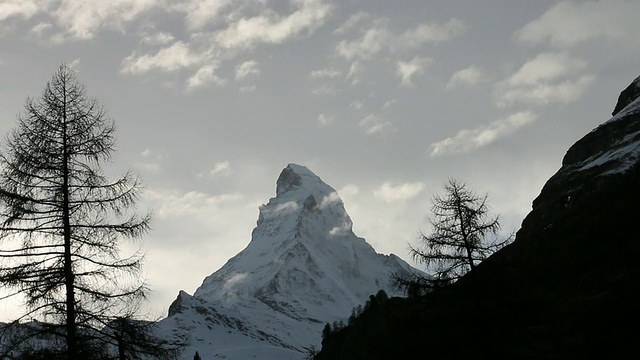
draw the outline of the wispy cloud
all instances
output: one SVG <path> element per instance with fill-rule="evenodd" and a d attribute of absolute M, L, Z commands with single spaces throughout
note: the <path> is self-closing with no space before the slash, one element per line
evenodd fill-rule
<path fill-rule="evenodd" d="M 241 80 L 253 75 L 258 75 L 260 72 L 260 70 L 258 62 L 254 60 L 249 60 L 244 62 L 236 67 L 235 80 Z"/>
<path fill-rule="evenodd" d="M 226 29 L 216 33 L 215 40 L 221 46 L 228 49 L 245 49 L 261 43 L 274 44 L 282 43 L 292 37 L 313 32 L 326 20 L 330 13 L 332 8 L 330 4 L 323 0 L 301 0 L 293 2 L 298 8 L 288 16 L 281 16 L 273 11 L 266 11 L 259 15 L 251 17 L 242 17 L 230 23 Z"/>
<path fill-rule="evenodd" d="M 143 55 L 139 55 L 135 52 L 122 61 L 122 72 L 132 74 L 143 74 L 150 71 L 157 70 L 169 72 L 191 67 L 202 63 L 209 57 L 205 54 L 192 51 L 188 44 L 178 41 L 167 47 L 162 48 L 156 53 L 152 55 L 147 54 Z"/>
<path fill-rule="evenodd" d="M 424 70 L 432 61 L 431 59 L 427 58 L 416 57 L 411 60 L 406 62 L 404 61 L 397 61 L 397 73 L 401 80 L 401 86 L 409 87 L 413 85 L 413 79 L 416 77 L 424 74 Z"/>
<path fill-rule="evenodd" d="M 45 8 L 48 2 L 47 1 L 43 2 L 35 0 L 5 0 L 0 3 L 0 21 L 6 20 L 12 17 L 20 17 L 25 19 L 29 19 Z"/>
<path fill-rule="evenodd" d="M 456 19 L 452 19 L 443 24 L 423 23 L 412 29 L 407 30 L 402 33 L 396 33 L 391 30 L 379 20 L 375 21 L 371 27 L 363 30 L 361 36 L 353 41 L 343 40 L 336 46 L 336 52 L 341 56 L 348 60 L 359 59 L 369 59 L 383 52 L 389 52 L 409 49 L 413 49 L 428 43 L 438 43 L 450 40 L 460 35 L 467 28 L 462 22 Z"/>
<path fill-rule="evenodd" d="M 432 144 L 430 146 L 430 155 L 433 157 L 447 154 L 468 152 L 488 145 L 500 139 L 513 133 L 536 120 L 536 115 L 528 111 L 514 113 L 510 116 L 473 129 L 468 129 L 462 130 L 454 136 Z"/>
<path fill-rule="evenodd" d="M 331 78 L 335 78 L 341 76 L 341 72 L 336 70 L 332 68 L 328 68 L 324 69 L 314 70 L 308 75 L 312 79 Z"/>
<path fill-rule="evenodd" d="M 383 135 L 397 131 L 397 129 L 392 123 L 377 115 L 371 114 L 360 121 L 358 125 L 365 130 L 366 135 Z"/>
<path fill-rule="evenodd" d="M 157 6 L 160 3 L 152 0 L 121 0 L 99 1 L 82 1 L 62 0 L 58 8 L 52 12 L 52 15 L 58 25 L 62 28 L 74 39 L 79 39 L 84 40 L 93 38 L 98 31 L 102 29 L 107 29 L 124 31 L 126 25 L 136 19 L 142 14 Z"/>
<path fill-rule="evenodd" d="M 446 86 L 447 90 L 451 90 L 457 87 L 462 86 L 474 86 L 486 80 L 488 78 L 481 69 L 474 65 L 468 67 L 457 71 L 451 76 Z"/>
<path fill-rule="evenodd" d="M 335 34 L 343 34 L 354 28 L 362 22 L 370 17 L 369 13 L 363 12 L 358 12 L 358 13 L 351 15 L 339 28 L 334 31 Z"/>
<path fill-rule="evenodd" d="M 321 126 L 326 126 L 332 123 L 333 122 L 333 118 L 325 115 L 321 113 L 318 117 L 317 119 L 317 123 Z"/>
<path fill-rule="evenodd" d="M 379 188 L 374 191 L 374 196 L 379 199 L 387 203 L 403 202 L 415 197 L 421 193 L 424 188 L 424 184 L 420 182 L 412 182 L 395 185 L 389 182 L 384 182 Z"/>
<path fill-rule="evenodd" d="M 527 24 L 516 33 L 516 37 L 522 41 L 535 44 L 547 42 L 560 48 L 572 46 L 585 42 L 599 39 L 613 41 L 625 40 L 631 44 L 638 45 L 637 29 L 638 17 L 640 10 L 640 2 L 624 0 L 609 0 L 607 1 L 564 1 L 558 2 L 539 18 Z"/>
<path fill-rule="evenodd" d="M 223 211 L 225 205 L 230 204 L 236 204 L 244 198 L 240 194 L 234 193 L 214 195 L 196 191 L 182 192 L 160 189 L 156 190 L 152 189 L 147 189 L 144 195 L 145 199 L 157 204 L 154 207 L 156 216 L 161 219 L 186 218 L 184 217 L 206 220 L 213 214 L 219 213 Z"/>
<path fill-rule="evenodd" d="M 168 44 L 174 41 L 175 37 L 171 34 L 167 32 L 153 31 L 154 32 L 149 31 L 142 33 L 140 41 L 143 44 L 153 46 L 164 45 Z"/>
<path fill-rule="evenodd" d="M 214 62 L 213 63 L 201 66 L 190 78 L 187 79 L 186 87 L 187 85 L 187 90 L 191 90 L 205 86 L 213 84 L 214 85 L 224 85 L 227 81 L 219 76 L 215 73 L 220 63 Z"/>
<path fill-rule="evenodd" d="M 222 175 L 229 175 L 231 172 L 231 166 L 230 162 L 225 160 L 226 161 L 217 162 L 209 172 L 210 176 L 214 177 Z"/>
<path fill-rule="evenodd" d="M 196 30 L 201 29 L 210 23 L 214 21 L 221 15 L 223 10 L 233 2 L 230 0 L 183 0 L 174 5 L 170 8 L 171 10 L 181 12 L 185 14 L 185 18 L 188 28 L 192 30 Z"/>
<path fill-rule="evenodd" d="M 506 80 L 498 84 L 496 91 L 499 106 L 506 106 L 518 103 L 538 105 L 546 105 L 554 103 L 567 103 L 577 100 L 593 81 L 595 76 L 585 73 L 587 66 L 586 61 L 572 57 L 566 53 L 542 53 L 524 64 Z"/>

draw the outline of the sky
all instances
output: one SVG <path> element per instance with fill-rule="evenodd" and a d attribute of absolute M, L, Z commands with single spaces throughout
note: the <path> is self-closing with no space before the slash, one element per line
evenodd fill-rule
<path fill-rule="evenodd" d="M 547 179 L 557 171 L 568 147 L 610 117 L 619 94 L 640 72 L 640 37 L 636 36 L 640 2 L 633 0 L 581 1 L 441 0 L 0 0 L 0 134 L 11 131 L 27 97 L 38 97 L 56 68 L 65 61 L 75 68 L 90 97 L 97 97 L 117 124 L 117 152 L 106 171 L 115 178 L 128 168 L 140 175 L 145 187 L 138 211 L 153 211 L 152 229 L 141 241 L 147 253 L 145 275 L 152 289 L 147 310 L 151 316 L 162 317 L 180 289 L 192 294 L 202 281 L 248 244 L 261 206 L 275 195 L 275 180 L 289 162 L 306 166 L 338 191 L 354 223 L 354 232 L 368 241 L 379 253 L 394 253 L 417 267 L 408 254 L 409 244 L 417 245 L 419 231 L 427 232 L 430 201 L 450 177 L 461 181 L 480 194 L 488 193 L 492 212 L 501 216 L 504 234 L 517 230 Z M 9 314 L 15 305 L 2 303 L 0 313 Z"/>

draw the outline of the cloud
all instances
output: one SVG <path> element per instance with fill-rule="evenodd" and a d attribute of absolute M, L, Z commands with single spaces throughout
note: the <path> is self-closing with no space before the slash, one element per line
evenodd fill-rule
<path fill-rule="evenodd" d="M 388 182 L 384 182 L 378 189 L 374 191 L 374 197 L 382 200 L 387 203 L 399 202 L 403 202 L 415 197 L 424 189 L 424 184 L 420 182 L 406 183 L 398 185 L 393 185 Z"/>
<path fill-rule="evenodd" d="M 632 44 L 638 44 L 637 31 L 637 21 L 640 10 L 640 2 L 625 0 L 610 0 L 606 1 L 561 1 L 557 3 L 539 18 L 527 24 L 515 34 L 520 41 L 535 44 L 548 42 L 552 45 L 561 48 L 572 46 L 589 41 L 594 41 L 599 39 L 613 41 L 626 41 Z"/>
<path fill-rule="evenodd" d="M 494 121 L 489 124 L 469 130 L 462 130 L 452 137 L 430 144 L 430 155 L 433 157 L 453 153 L 459 153 L 468 152 L 488 145 L 500 139 L 513 133 L 536 120 L 536 115 L 528 111 L 513 114 L 506 118 Z"/>
<path fill-rule="evenodd" d="M 352 85 L 358 84 L 359 80 L 358 76 L 362 71 L 363 69 L 359 61 L 355 61 L 350 64 L 350 65 L 345 81 L 351 81 Z"/>
<path fill-rule="evenodd" d="M 184 12 L 188 28 L 192 30 L 200 29 L 216 19 L 221 13 L 224 8 L 233 2 L 230 0 L 187 0 L 173 6 L 172 9 L 177 11 Z"/>
<path fill-rule="evenodd" d="M 292 2 L 297 8 L 293 13 L 283 17 L 271 10 L 266 10 L 262 14 L 252 17 L 243 17 L 234 21 L 225 29 L 215 34 L 215 41 L 221 46 L 228 49 L 246 49 L 260 43 L 275 44 L 280 44 L 292 37 L 304 33 L 312 33 L 327 19 L 332 9 L 331 5 L 322 0 L 297 0 Z"/>
<path fill-rule="evenodd" d="M 223 212 L 226 205 L 237 205 L 239 201 L 243 200 L 242 196 L 236 193 L 215 195 L 212 195 L 196 191 L 183 192 L 160 189 L 149 189 L 145 191 L 144 198 L 154 203 L 154 214 L 160 219 L 170 219 L 181 218 L 198 219 L 205 222 L 213 214 Z"/>
<path fill-rule="evenodd" d="M 364 106 L 364 102 L 362 101 L 352 101 L 349 105 L 350 108 L 354 110 L 360 110 Z"/>
<path fill-rule="evenodd" d="M 393 98 L 395 99 L 391 99 L 385 102 L 381 109 L 382 111 L 387 110 L 397 103 L 397 99 Z"/>
<path fill-rule="evenodd" d="M 0 21 L 6 20 L 12 17 L 21 17 L 25 19 L 31 18 L 48 5 L 48 1 L 43 2 L 35 0 L 5 0 L 0 3 Z"/>
<path fill-rule="evenodd" d="M 253 92 L 258 88 L 254 85 L 250 85 L 252 86 L 247 86 L 239 88 L 238 92 L 239 91 L 241 93 L 249 93 Z"/>
<path fill-rule="evenodd" d="M 229 175 L 231 172 L 231 167 L 230 162 L 225 160 L 226 161 L 217 162 L 214 166 L 209 172 L 209 176 L 215 177 L 221 175 Z"/>
<path fill-rule="evenodd" d="M 413 78 L 420 75 L 424 74 L 424 68 L 432 62 L 432 59 L 416 57 L 411 60 L 407 62 L 401 61 L 397 61 L 397 73 L 401 80 L 401 86 L 409 87 L 413 85 Z"/>
<path fill-rule="evenodd" d="M 237 80 L 241 80 L 247 77 L 252 75 L 256 75 L 260 73 L 260 70 L 258 62 L 254 60 L 250 60 L 244 62 L 236 67 L 236 71 L 235 78 Z"/>
<path fill-rule="evenodd" d="M 506 106 L 518 103 L 538 105 L 547 105 L 553 103 L 567 103 L 577 100 L 593 81 L 595 76 L 583 73 L 587 70 L 587 63 L 581 59 L 573 58 L 566 53 L 542 53 L 525 63 L 507 79 L 497 85 L 498 106 Z"/>
<path fill-rule="evenodd" d="M 396 127 L 390 122 L 383 119 L 376 115 L 370 114 L 360 121 L 358 125 L 365 129 L 365 133 L 368 135 L 385 135 L 385 134 L 397 131 Z"/>
<path fill-rule="evenodd" d="M 85 40 L 93 38 L 96 32 L 102 28 L 114 29 L 124 31 L 125 25 L 158 5 L 158 1 L 148 0 L 121 0 L 99 1 L 85 1 L 63 0 L 58 7 L 52 14 L 58 25 L 66 30 L 73 38 Z"/>
<path fill-rule="evenodd" d="M 318 96 L 334 96 L 340 92 L 340 90 L 332 86 L 328 85 L 322 85 L 311 90 L 311 94 Z"/>
<path fill-rule="evenodd" d="M 195 74 L 188 78 L 186 84 L 187 90 L 191 90 L 211 84 L 220 85 L 224 85 L 226 82 L 226 80 L 221 78 L 216 74 L 216 70 L 220 63 L 215 62 L 211 64 L 204 65 L 197 70 Z"/>
<path fill-rule="evenodd" d="M 451 90 L 459 86 L 474 86 L 486 80 L 486 76 L 481 69 L 474 65 L 472 65 L 466 68 L 456 71 L 451 77 L 446 86 L 447 90 Z"/>
<path fill-rule="evenodd" d="M 141 35 L 141 39 L 140 41 L 142 44 L 154 46 L 161 45 L 165 45 L 174 41 L 175 37 L 171 34 L 166 32 L 154 32 L 152 33 L 146 32 Z"/>
<path fill-rule="evenodd" d="M 147 54 L 139 56 L 134 52 L 122 61 L 122 72 L 136 75 L 145 73 L 153 70 L 157 70 L 169 72 L 191 67 L 200 64 L 209 57 L 205 54 L 197 53 L 192 51 L 186 43 L 178 41 L 169 46 L 161 49 L 156 54 L 152 55 Z"/>
<path fill-rule="evenodd" d="M 317 121 L 320 126 L 325 126 L 330 124 L 333 122 L 333 118 L 331 117 L 326 116 L 322 113 L 318 116 Z"/>
<path fill-rule="evenodd" d="M 347 32 L 358 25 L 359 24 L 371 16 L 368 13 L 364 12 L 358 12 L 358 13 L 351 15 L 339 28 L 334 31 L 335 34 L 342 34 Z"/>
<path fill-rule="evenodd" d="M 341 72 L 332 68 L 330 69 L 323 69 L 311 71 L 309 77 L 312 79 L 331 78 L 335 78 L 341 75 Z"/>
<path fill-rule="evenodd" d="M 458 36 L 465 30 L 466 26 L 460 21 L 456 19 L 451 19 L 447 23 L 439 24 L 424 23 L 413 29 L 409 29 L 403 33 L 394 33 L 386 26 L 382 25 L 381 21 L 374 21 L 373 25 L 367 29 L 362 31 L 362 35 L 357 39 L 351 41 L 343 40 L 336 46 L 336 52 L 341 56 L 348 60 L 359 59 L 369 59 L 381 53 L 398 51 L 416 48 L 428 43 L 438 43 L 450 40 Z"/>

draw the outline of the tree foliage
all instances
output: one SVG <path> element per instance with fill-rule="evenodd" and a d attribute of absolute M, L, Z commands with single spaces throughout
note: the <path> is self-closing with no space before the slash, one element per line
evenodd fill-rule
<path fill-rule="evenodd" d="M 135 320 L 139 302 L 145 299 L 147 287 L 139 275 L 144 254 L 139 248 L 121 257 L 122 240 L 137 240 L 149 230 L 150 215 L 139 216 L 134 210 L 140 191 L 140 182 L 130 171 L 113 181 L 103 174 L 102 165 L 111 159 L 115 143 L 115 125 L 96 99 L 86 97 L 85 88 L 76 80 L 75 71 L 64 63 L 54 74 L 38 100 L 27 98 L 24 114 L 19 115 L 17 126 L 7 137 L 5 150 L 0 156 L 0 284 L 11 291 L 10 296 L 21 294 L 25 298 L 26 311 L 13 323 L 37 318 L 41 325 L 15 342 L 16 347 L 33 337 L 45 334 L 62 340 L 58 349 L 67 359 L 98 358 L 96 348 L 108 358 L 109 350 L 120 347 L 121 351 L 147 351 L 136 342 L 145 334 L 144 342 L 152 341 L 148 328 Z M 90 348 L 93 355 L 83 355 Z"/>
<path fill-rule="evenodd" d="M 419 234 L 423 245 L 417 248 L 411 247 L 411 253 L 413 258 L 427 265 L 435 277 L 428 282 L 433 286 L 439 286 L 458 279 L 466 273 L 472 270 L 482 261 L 509 242 L 512 237 L 499 241 L 497 236 L 500 229 L 499 216 L 490 216 L 487 201 L 488 195 L 480 196 L 470 189 L 463 183 L 450 179 L 444 187 L 445 195 L 435 195 L 432 200 L 431 211 L 432 215 L 429 219 L 432 229 L 430 234 Z"/>

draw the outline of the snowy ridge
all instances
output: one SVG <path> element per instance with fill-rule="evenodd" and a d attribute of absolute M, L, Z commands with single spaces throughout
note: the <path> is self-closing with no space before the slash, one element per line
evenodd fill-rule
<path fill-rule="evenodd" d="M 260 207 L 259 217 L 249 245 L 206 279 L 192 296 L 181 292 L 171 308 L 169 317 L 160 323 L 167 335 L 186 339 L 192 345 L 185 353 L 186 360 L 197 350 L 209 358 L 214 355 L 232 359 L 248 358 L 238 352 L 258 354 L 260 359 L 302 359 L 305 348 L 312 346 L 319 348 L 321 331 L 325 323 L 347 319 L 352 308 L 364 303 L 370 295 L 382 288 L 391 295 L 399 295 L 391 276 L 419 272 L 396 256 L 378 254 L 365 240 L 353 234 L 351 221 L 338 194 L 306 167 L 289 163 L 277 180 L 276 196 Z M 265 350 L 278 355 L 266 358 Z"/>
<path fill-rule="evenodd" d="M 615 140 L 608 150 L 594 155 L 585 160 L 578 165 L 578 171 L 582 171 L 606 166 L 609 168 L 601 174 L 608 175 L 625 172 L 637 163 L 640 159 L 640 127 L 634 131 L 625 133 L 623 137 Z M 603 127 L 615 125 L 614 123 L 626 120 L 633 123 L 638 121 L 630 120 L 629 118 L 640 114 L 640 97 L 638 97 L 609 120 L 592 131 L 592 133 Z M 636 87 L 640 87 L 639 78 L 634 81 Z"/>

